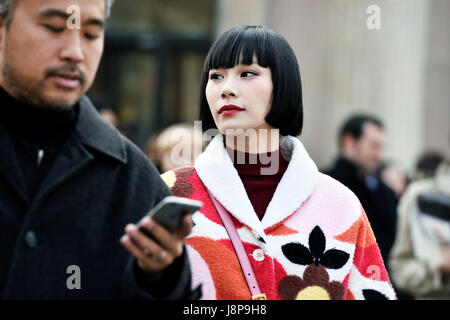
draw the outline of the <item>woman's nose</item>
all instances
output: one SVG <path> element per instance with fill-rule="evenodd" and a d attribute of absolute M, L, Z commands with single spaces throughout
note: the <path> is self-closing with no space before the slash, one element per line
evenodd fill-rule
<path fill-rule="evenodd" d="M 235 94 L 233 93 L 234 92 L 228 89 L 226 89 L 222 91 L 222 98 L 233 97 L 235 97 Z"/>
<path fill-rule="evenodd" d="M 221 94 L 222 98 L 235 97 L 237 97 L 237 89 L 233 80 L 229 79 L 223 85 Z"/>

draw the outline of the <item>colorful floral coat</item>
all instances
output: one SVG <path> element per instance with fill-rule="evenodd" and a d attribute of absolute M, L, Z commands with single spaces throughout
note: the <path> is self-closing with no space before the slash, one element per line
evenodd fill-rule
<path fill-rule="evenodd" d="M 364 211 L 358 199 L 351 191 L 334 179 L 319 172 L 300 141 L 295 137 L 287 136 L 280 138 L 280 146 L 283 157 L 290 162 L 269 204 L 262 220 L 258 219 L 236 170 L 224 147 L 222 135 L 218 135 L 211 142 L 206 150 L 198 158 L 193 167 L 185 167 L 164 173 L 162 177 L 171 189 L 174 195 L 202 201 L 204 205 L 202 209 L 193 215 L 194 228 L 186 241 L 193 275 L 193 288 L 202 283 L 203 299 L 251 299 L 251 295 L 228 234 L 205 188 L 206 186 L 214 196 L 229 212 L 241 238 L 262 292 L 270 299 L 395 299 L 395 293 L 391 285 L 374 236 Z"/>

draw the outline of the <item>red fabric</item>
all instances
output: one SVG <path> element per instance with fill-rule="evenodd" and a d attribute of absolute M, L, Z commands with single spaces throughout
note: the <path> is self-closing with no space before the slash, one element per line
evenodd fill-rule
<path fill-rule="evenodd" d="M 226 148 L 242 181 L 250 201 L 254 209 L 261 221 L 269 203 L 271 200 L 276 188 L 288 166 L 288 162 L 282 156 L 279 150 L 265 154 L 250 154 Z M 261 174 L 261 168 L 270 168 L 272 164 L 275 168 L 276 172 L 270 175 L 265 175 Z M 276 162 L 272 162 L 278 159 L 278 168 L 276 168 Z M 270 159 L 269 163 L 266 162 Z"/>

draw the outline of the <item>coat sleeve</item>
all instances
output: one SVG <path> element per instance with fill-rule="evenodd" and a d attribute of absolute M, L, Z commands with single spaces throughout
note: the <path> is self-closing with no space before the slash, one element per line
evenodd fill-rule
<path fill-rule="evenodd" d="M 201 287 L 191 290 L 191 274 L 190 267 L 186 252 L 186 248 L 184 246 L 183 255 L 175 260 L 166 270 L 162 278 L 149 282 L 145 281 L 145 276 L 140 268 L 138 267 L 135 259 L 130 258 L 127 267 L 125 274 L 124 299 L 149 300 L 197 300 L 201 295 Z"/>
<path fill-rule="evenodd" d="M 122 288 L 122 298 L 127 299 L 166 299 L 170 300 L 187 299 L 196 299 L 200 296 L 199 289 L 191 289 L 191 271 L 186 248 L 184 246 L 183 255 L 175 260 L 165 271 L 162 278 L 149 282 L 141 270 L 137 265 L 136 259 L 129 255 L 128 261 L 125 267 Z M 160 202 L 163 198 L 172 194 L 170 190 L 160 177 L 159 173 L 143 154 L 134 148 L 131 151 L 129 167 L 127 175 L 127 189 L 130 193 L 128 197 L 129 202 L 126 211 L 136 215 L 127 222 L 137 222 L 153 207 Z"/>
<path fill-rule="evenodd" d="M 356 239 L 352 270 L 350 272 L 346 299 L 369 300 L 396 300 L 396 295 L 388 276 L 379 248 L 367 217 L 364 210 L 361 205 L 361 215 L 355 227 L 356 235 Z"/>

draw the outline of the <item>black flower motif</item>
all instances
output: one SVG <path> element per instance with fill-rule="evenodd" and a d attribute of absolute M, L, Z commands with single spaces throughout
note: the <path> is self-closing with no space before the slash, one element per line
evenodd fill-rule
<path fill-rule="evenodd" d="M 309 246 L 309 249 L 299 243 L 289 243 L 282 246 L 282 252 L 287 258 L 287 259 L 296 264 L 305 265 L 309 265 L 313 264 L 317 266 L 320 265 L 330 269 L 338 269 L 345 265 L 349 258 L 349 254 L 343 251 L 335 249 L 332 249 L 325 251 L 326 240 L 324 234 L 318 225 L 310 233 L 308 242 Z"/>
<path fill-rule="evenodd" d="M 362 290 L 363 295 L 366 300 L 389 300 L 385 295 L 375 290 L 369 289 L 366 289 Z"/>

